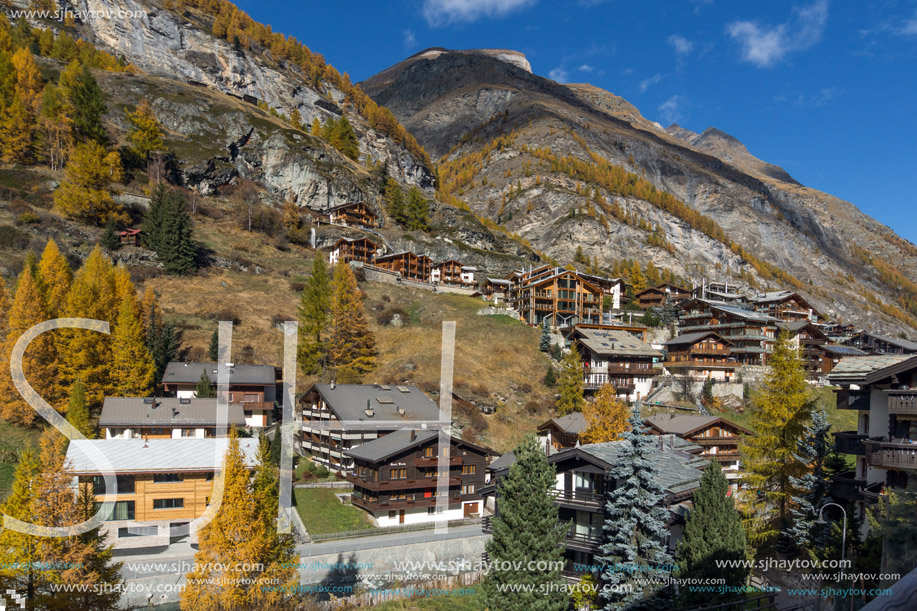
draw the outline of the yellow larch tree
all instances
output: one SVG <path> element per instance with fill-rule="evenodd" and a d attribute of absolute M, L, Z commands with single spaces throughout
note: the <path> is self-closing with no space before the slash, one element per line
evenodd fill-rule
<path fill-rule="evenodd" d="M 357 285 L 353 271 L 347 263 L 339 262 L 334 269 L 331 285 L 331 301 L 330 306 L 331 322 L 329 338 L 329 357 L 335 372 L 335 378 L 338 383 L 358 383 L 363 375 L 374 369 L 376 352 L 375 339 L 367 324 L 362 294 Z"/>
<path fill-rule="evenodd" d="M 144 333 L 136 311 L 136 301 L 132 295 L 125 295 L 122 300 L 112 340 L 112 355 L 110 375 L 111 385 L 109 391 L 112 396 L 131 397 L 146 396 L 153 390 L 154 376 L 154 365 L 153 360 L 144 342 Z"/>
<path fill-rule="evenodd" d="M 618 401 L 615 387 L 610 384 L 605 384 L 596 394 L 593 401 L 587 401 L 581 409 L 588 425 L 580 437 L 581 443 L 600 443 L 619 440 L 621 434 L 629 428 L 628 420 L 630 416 L 630 409 L 622 402 Z"/>
<path fill-rule="evenodd" d="M 64 308 L 72 281 L 72 271 L 68 262 L 61 252 L 53 239 L 49 239 L 43 252 L 38 267 L 42 294 L 46 304 L 49 316 L 54 318 Z"/>
<path fill-rule="evenodd" d="M 68 217 L 98 224 L 103 224 L 109 221 L 128 222 L 128 216 L 113 200 L 109 190 L 110 183 L 122 180 L 123 174 L 120 157 L 117 152 L 109 152 L 92 139 L 77 145 L 74 149 L 65 170 L 65 176 L 54 196 L 54 204 L 57 209 Z"/>
<path fill-rule="evenodd" d="M 151 155 L 165 150 L 162 129 L 148 101 L 144 100 L 139 104 L 134 112 L 128 112 L 127 116 L 132 126 L 128 138 L 134 150 L 145 159 L 149 159 Z"/>

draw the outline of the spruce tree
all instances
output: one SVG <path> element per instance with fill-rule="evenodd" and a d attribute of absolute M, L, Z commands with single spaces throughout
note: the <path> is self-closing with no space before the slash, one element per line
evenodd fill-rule
<path fill-rule="evenodd" d="M 67 409 L 66 414 L 67 421 L 87 438 L 91 439 L 95 437 L 95 432 L 90 422 L 88 409 L 86 404 L 85 391 L 85 387 L 81 381 L 77 380 L 72 386 Z"/>
<path fill-rule="evenodd" d="M 305 374 L 323 374 L 327 363 L 327 345 L 330 316 L 330 278 L 322 253 L 316 253 L 311 274 L 302 292 L 297 314 L 299 323 L 298 364 Z"/>
<path fill-rule="evenodd" d="M 805 435 L 798 443 L 797 457 L 811 469 L 800 477 L 790 476 L 791 484 L 799 492 L 792 499 L 792 506 L 789 511 L 790 515 L 790 522 L 783 532 L 788 552 L 797 553 L 803 550 L 815 551 L 825 546 L 827 535 L 826 526 L 814 524 L 829 492 L 831 484 L 831 474 L 827 471 L 826 464 L 834 445 L 829 435 L 830 426 L 824 407 L 820 406 L 812 411 L 811 422 L 805 428 Z"/>
<path fill-rule="evenodd" d="M 106 225 L 106 227 L 100 239 L 101 246 L 110 252 L 112 252 L 120 249 L 121 245 L 120 238 L 117 226 L 114 220 L 110 219 Z"/>
<path fill-rule="evenodd" d="M 203 371 L 196 386 L 195 393 L 195 398 L 216 398 L 216 390 L 214 386 L 211 382 L 206 371 Z"/>
<path fill-rule="evenodd" d="M 213 332 L 211 336 L 208 351 L 208 356 L 211 362 L 218 362 L 219 358 L 219 331 L 217 327 Z"/>
<path fill-rule="evenodd" d="M 150 205 L 144 217 L 142 232 L 143 243 L 150 249 L 154 251 L 168 273 L 180 275 L 188 274 L 196 269 L 197 247 L 193 240 L 193 222 L 188 211 L 184 197 L 177 191 L 168 189 L 164 184 L 160 184 L 154 192 Z"/>
<path fill-rule="evenodd" d="M 693 495 L 693 506 L 687 518 L 682 540 L 678 545 L 676 557 L 680 577 L 684 579 L 695 579 L 698 584 L 710 579 L 724 579 L 726 585 L 734 588 L 743 585 L 749 571 L 746 567 L 726 566 L 735 561 L 744 561 L 746 557 L 746 537 L 740 514 L 736 509 L 734 500 L 729 494 L 729 484 L 718 462 L 714 459 L 708 462 L 698 488 Z M 709 599 L 710 594 L 685 589 L 682 594 L 688 604 L 698 604 Z"/>
<path fill-rule="evenodd" d="M 789 524 L 790 510 L 794 505 L 793 498 L 798 491 L 794 483 L 809 471 L 808 464 L 798 456 L 798 442 L 803 437 L 812 406 L 812 400 L 798 348 L 793 347 L 789 334 L 783 331 L 776 341 L 763 387 L 753 398 L 752 427 L 757 434 L 743 438 L 741 449 L 746 493 L 750 497 L 753 511 L 751 526 L 754 537 L 762 541 L 771 541 Z"/>
<path fill-rule="evenodd" d="M 404 195 L 402 189 L 394 179 L 388 178 L 385 185 L 385 191 L 386 209 L 391 219 L 400 224 L 404 225 L 407 218 L 405 208 Z"/>
<path fill-rule="evenodd" d="M 107 141 L 107 133 L 101 120 L 107 109 L 104 102 L 104 95 L 96 80 L 92 74 L 88 65 L 83 64 L 81 72 L 74 85 L 69 92 L 71 104 L 74 110 L 72 121 L 74 135 L 78 142 L 94 141 L 101 145 L 105 145 Z"/>
<path fill-rule="evenodd" d="M 585 403 L 584 396 L 584 385 L 582 365 L 579 354 L 575 347 L 571 346 L 570 351 L 562 357 L 559 379 L 559 395 L 556 406 L 559 414 L 564 415 L 576 411 L 581 411 Z"/>
<path fill-rule="evenodd" d="M 558 587 L 562 582 L 560 568 L 563 563 L 567 525 L 558 522 L 558 509 L 550 495 L 555 485 L 555 469 L 548 461 L 534 436 L 529 433 L 514 451 L 516 460 L 505 477 L 497 484 L 498 514 L 492 518 L 493 538 L 485 543 L 485 549 L 494 565 L 484 578 L 483 587 L 486 608 L 504 611 L 561 611 L 567 608 L 566 596 Z M 534 586 L 531 591 L 509 591 L 515 584 Z M 532 570 L 538 566 L 549 567 L 543 570 Z M 544 595 L 539 588 L 551 591 Z"/>
<path fill-rule="evenodd" d="M 705 407 L 709 408 L 714 404 L 715 398 L 713 391 L 714 382 L 712 378 L 708 377 L 704 382 L 702 389 L 702 403 Z"/>
<path fill-rule="evenodd" d="M 544 383 L 547 387 L 552 388 L 556 386 L 557 382 L 557 378 L 553 366 L 549 364 L 547 367 L 546 373 L 544 379 Z"/>
<path fill-rule="evenodd" d="M 358 383 L 365 374 L 375 368 L 376 346 L 374 337 L 367 324 L 362 294 L 357 285 L 355 276 L 349 264 L 340 262 L 335 266 L 331 286 L 330 309 L 330 328 L 328 340 L 328 355 L 335 372 L 335 380 L 339 383 Z"/>
<path fill-rule="evenodd" d="M 551 344 L 550 330 L 548 324 L 547 318 L 545 318 L 542 323 L 542 327 L 539 345 L 539 350 L 542 352 L 547 352 L 550 350 Z"/>
<path fill-rule="evenodd" d="M 429 211 L 429 204 L 418 187 L 412 187 L 409 191 L 407 201 L 405 205 L 405 227 L 409 230 L 416 230 L 427 231 L 429 228 L 429 221 L 428 217 Z"/>
<path fill-rule="evenodd" d="M 140 322 L 136 317 L 134 304 L 130 296 L 125 296 L 121 304 L 112 339 L 112 351 L 110 375 L 111 379 L 110 391 L 113 396 L 128 397 L 149 396 L 154 386 L 155 367 L 153 360 L 144 342 L 144 334 Z"/>
<path fill-rule="evenodd" d="M 658 593 L 659 584 L 668 578 L 672 559 L 666 548 L 668 510 L 662 505 L 666 494 L 659 478 L 658 468 L 652 458 L 656 451 L 657 437 L 648 434 L 648 429 L 644 426 L 639 403 L 635 404 L 631 412 L 629 429 L 623 433 L 616 462 L 609 475 L 616 484 L 606 492 L 605 519 L 603 527 L 603 541 L 595 562 L 602 566 L 600 595 L 607 610 L 636 608 Z M 631 588 L 620 588 L 627 583 Z"/>

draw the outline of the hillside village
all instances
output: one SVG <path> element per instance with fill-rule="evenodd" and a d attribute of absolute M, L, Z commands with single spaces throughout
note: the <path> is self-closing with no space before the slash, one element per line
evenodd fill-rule
<path fill-rule="evenodd" d="M 716 561 L 851 561 L 833 581 L 857 593 L 820 596 L 838 607 L 880 601 L 917 565 L 913 527 L 917 478 L 917 322 L 912 281 L 883 267 L 892 247 L 913 258 L 914 246 L 890 232 L 874 255 L 859 247 L 857 265 L 877 271 L 855 279 L 849 261 L 825 263 L 827 278 L 801 280 L 768 257 L 727 237 L 723 227 L 643 176 L 635 159 L 621 166 L 592 151 L 595 167 L 514 141 L 519 124 L 498 135 L 496 114 L 434 162 L 425 149 L 429 125 L 414 140 L 392 91 L 371 80 L 364 91 L 295 39 L 271 32 L 228 3 L 188 1 L 155 6 L 163 33 L 183 23 L 197 44 L 214 47 L 276 85 L 257 92 L 236 88 L 185 56 L 181 79 L 163 76 L 162 56 L 130 56 L 98 22 L 0 19 L 0 186 L 0 496 L 6 516 L 45 527 L 70 527 L 96 516 L 92 529 L 54 540 L 5 526 L 0 532 L 0 589 L 35 608 L 326 609 L 360 607 L 427 609 L 425 598 L 470 609 L 802 609 L 815 604 L 813 595 L 780 593 L 812 585 L 819 567 L 771 572 L 757 565 L 722 567 Z M 644 241 L 626 257 L 602 246 L 553 247 L 519 222 L 527 205 L 533 218 L 556 205 L 557 193 L 592 203 L 564 208 L 552 223 L 606 226 L 612 221 Z M 538 159 L 533 180 L 488 198 L 485 174 L 508 160 L 507 150 Z M 682 257 L 670 241 L 689 235 L 710 247 L 700 258 Z M 56 318 L 71 321 L 35 336 L 25 348 L 17 342 L 37 325 Z M 516 79 L 528 63 L 484 52 L 485 61 L 510 61 Z M 480 61 L 443 50 L 428 61 Z M 106 332 L 73 325 L 73 319 L 102 321 Z M 728 265 L 698 263 L 716 249 Z M 579 143 L 579 124 L 556 133 Z M 60 587 L 97 586 L 90 596 Z M 505 568 L 518 559 L 531 562 L 524 571 Z M 294 107 L 284 100 L 294 82 Z"/>

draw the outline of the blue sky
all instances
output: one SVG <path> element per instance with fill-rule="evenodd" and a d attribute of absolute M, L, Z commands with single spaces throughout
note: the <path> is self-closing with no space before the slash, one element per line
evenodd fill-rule
<path fill-rule="evenodd" d="M 242 1 L 238 4 L 256 20 L 271 24 L 274 30 L 294 35 L 357 82 L 427 47 L 466 48 L 511 48 L 525 53 L 536 74 L 568 82 L 588 82 L 625 97 L 646 117 L 666 125 L 675 122 L 697 133 L 712 125 L 742 140 L 753 155 L 782 166 L 802 183 L 845 199 L 917 243 L 917 201 L 912 173 L 917 167 L 917 0 L 890 0 L 873 4 L 823 0 L 755 2 L 704 0 L 627 2 L 623 0 L 340 0 L 336 2 Z"/>

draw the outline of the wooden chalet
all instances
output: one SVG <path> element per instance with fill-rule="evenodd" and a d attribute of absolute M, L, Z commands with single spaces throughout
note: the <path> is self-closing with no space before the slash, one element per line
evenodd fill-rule
<path fill-rule="evenodd" d="M 791 334 L 794 345 L 800 349 L 808 379 L 817 380 L 829 373 L 843 356 L 861 356 L 867 353 L 855 348 L 832 343 L 827 334 L 818 326 L 807 320 L 789 322 L 777 322 L 778 333 L 785 331 Z"/>
<path fill-rule="evenodd" d="M 627 286 L 623 279 L 619 278 L 608 278 L 596 275 L 578 272 L 578 275 L 588 282 L 602 289 L 604 294 L 610 301 L 610 309 L 617 310 L 621 308 Z"/>
<path fill-rule="evenodd" d="M 440 446 L 439 431 L 401 429 L 346 451 L 345 456 L 353 460 L 353 472 L 345 476 L 354 486 L 352 502 L 372 515 L 380 527 L 438 521 L 458 520 L 483 515 L 483 502 L 480 490 L 484 486 L 486 467 L 497 455 L 495 451 L 461 439 L 447 436 L 448 444 Z M 441 503 L 440 486 L 445 487 L 446 501 Z"/>
<path fill-rule="evenodd" d="M 698 445 L 702 448 L 701 456 L 707 459 L 715 459 L 720 463 L 728 480 L 737 480 L 741 475 L 741 466 L 739 446 L 742 435 L 753 435 L 751 431 L 725 419 L 712 416 L 663 413 L 651 417 L 645 421 L 652 434 L 661 435 L 675 435 L 680 438 Z"/>
<path fill-rule="evenodd" d="M 379 245 L 365 237 L 361 238 L 350 238 L 342 237 L 330 248 L 329 259 L 331 265 L 335 265 L 338 261 L 348 263 L 352 261 L 356 261 L 364 263 L 372 263 L 377 255 L 381 254 L 383 250 Z"/>
<path fill-rule="evenodd" d="M 228 400 L 230 405 L 240 405 L 243 409 L 246 426 L 253 427 L 267 427 L 272 423 L 275 403 L 282 399 L 282 393 L 277 392 L 283 376 L 281 370 L 273 366 L 264 365 L 227 364 L 229 379 L 229 387 Z M 219 366 L 215 363 L 169 362 L 164 372 L 162 382 L 165 392 L 179 398 L 196 398 L 196 389 L 202 375 L 206 375 L 212 386 L 217 387 Z"/>
<path fill-rule="evenodd" d="M 430 274 L 430 282 L 437 284 L 462 285 L 462 263 L 456 260 L 448 260 L 435 264 L 432 268 Z"/>
<path fill-rule="evenodd" d="M 785 290 L 761 294 L 751 298 L 750 303 L 756 311 L 769 315 L 779 320 L 786 322 L 804 321 L 817 322 L 821 317 L 818 311 L 806 300 L 796 292 Z"/>
<path fill-rule="evenodd" d="M 696 298 L 682 304 L 679 320 L 679 327 L 682 333 L 691 333 L 713 331 L 723 338 L 731 342 L 731 351 L 737 362 L 743 365 L 766 365 L 776 338 L 776 324 L 779 320 L 769 315 L 733 304 Z"/>
<path fill-rule="evenodd" d="M 625 331 L 641 341 L 646 342 L 648 330 L 648 326 L 635 322 L 627 322 L 615 319 L 606 320 L 601 324 L 578 324 L 569 329 L 565 330 L 566 334 L 566 339 L 569 339 L 571 334 L 578 329 L 611 330 Z"/>
<path fill-rule="evenodd" d="M 120 244 L 123 246 L 140 246 L 140 239 L 141 229 L 127 229 L 119 233 Z"/>
<path fill-rule="evenodd" d="M 740 305 L 744 305 L 749 302 L 745 294 L 739 292 L 738 286 L 727 281 L 709 281 L 704 279 L 701 284 L 694 287 L 691 292 L 694 298 L 716 301 L 732 304 Z"/>
<path fill-rule="evenodd" d="M 588 391 L 595 391 L 610 383 L 624 400 L 638 401 L 650 393 L 654 377 L 662 371 L 655 368 L 654 362 L 662 359 L 663 354 L 626 331 L 615 329 L 601 329 L 578 326 L 569 337 L 572 349 L 576 349 L 582 360 L 584 387 Z"/>
<path fill-rule="evenodd" d="M 246 421 L 241 403 L 228 405 L 228 414 L 225 422 L 218 422 L 217 399 L 213 398 L 140 397 L 105 397 L 98 427 L 105 430 L 105 439 L 120 438 L 124 439 L 187 438 L 205 438 L 218 436 L 220 424 L 226 427 L 225 435 L 232 429 L 246 426 Z"/>
<path fill-rule="evenodd" d="M 403 278 L 424 282 L 429 281 L 432 269 L 432 261 L 425 255 L 417 255 L 410 251 L 402 252 L 376 257 L 372 263 L 377 267 L 394 272 L 400 273 Z"/>
<path fill-rule="evenodd" d="M 543 446 L 547 455 L 566 449 L 575 447 L 579 440 L 579 436 L 587 429 L 587 422 L 585 416 L 580 412 L 573 412 L 566 415 L 551 419 L 537 427 L 537 433 L 543 441 Z"/>
<path fill-rule="evenodd" d="M 510 280 L 499 278 L 494 278 L 488 277 L 483 286 L 482 294 L 485 300 L 490 301 L 498 305 L 503 304 L 506 300 L 511 284 Z"/>
<path fill-rule="evenodd" d="M 349 227 L 359 227 L 374 228 L 380 226 L 378 215 L 371 210 L 364 202 L 352 202 L 333 207 L 329 211 L 329 219 L 331 224 L 341 225 Z"/>
<path fill-rule="evenodd" d="M 713 331 L 702 331 L 678 336 L 664 343 L 667 353 L 667 357 L 663 365 L 674 374 L 685 376 L 693 380 L 703 380 L 710 379 L 727 382 L 732 380 L 739 363 L 733 358 L 731 348 L 732 342 L 723 338 Z"/>
<path fill-rule="evenodd" d="M 846 345 L 853 347 L 863 351 L 869 354 L 917 354 L 917 343 L 904 339 L 892 337 L 864 331 L 860 331 L 842 343 Z"/>
<path fill-rule="evenodd" d="M 638 293 L 634 296 L 637 304 L 642 308 L 647 309 L 652 307 L 661 306 L 667 301 L 674 304 L 691 299 L 692 295 L 690 290 L 671 283 L 663 283 L 654 287 L 648 288 Z"/>
<path fill-rule="evenodd" d="M 597 324 L 601 322 L 604 291 L 601 288 L 587 281 L 575 271 L 544 266 L 526 274 L 512 277 L 508 302 L 519 313 L 521 320 L 532 326 L 540 326 L 546 320 L 551 328 L 559 329 L 567 328 L 580 323 Z"/>

